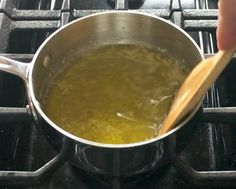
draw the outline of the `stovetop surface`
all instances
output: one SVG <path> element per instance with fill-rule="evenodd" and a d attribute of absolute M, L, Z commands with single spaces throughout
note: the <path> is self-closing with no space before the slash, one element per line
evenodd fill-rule
<path fill-rule="evenodd" d="M 184 29 L 193 37 L 207 56 L 217 50 L 215 32 L 217 16 L 217 4 L 215 0 L 174 0 L 170 1 L 156 0 L 130 0 L 127 6 L 127 1 L 103 0 L 0 0 L 0 55 L 5 56 L 19 60 L 29 62 L 41 43 L 54 31 L 63 25 L 75 19 L 95 12 L 107 10 L 113 10 L 116 6 L 137 11 L 150 13 L 170 20 Z M 90 175 L 73 167 L 69 163 L 65 163 L 58 169 L 38 185 L 28 186 L 20 186 L 2 187 L 5 188 L 30 188 L 34 189 L 41 188 L 79 188 L 83 189 L 98 188 L 104 189 L 109 188 L 129 188 L 144 189 L 165 188 L 169 189 L 178 188 L 182 189 L 193 188 L 216 188 L 211 186 L 199 186 L 193 184 L 179 173 L 171 163 L 138 181 L 134 180 L 127 181 L 120 178 L 116 178 L 104 180 L 95 175 Z M 57 155 L 45 138 L 39 126 L 29 121 L 23 122 L 14 122 L 0 123 L 0 171 L 34 171 L 45 165 L 50 160 Z M 193 139 L 179 156 L 184 161 L 198 171 L 215 171 L 236 170 L 236 127 L 232 124 L 227 124 L 199 123 L 197 129 L 194 133 L 190 133 Z M 205 98 L 204 103 L 204 107 L 236 107 L 236 89 L 235 78 L 236 66 L 235 57 L 211 88 Z M 0 72 L 0 107 L 23 107 L 27 104 L 24 86 L 23 82 L 18 78 L 6 73 Z"/>

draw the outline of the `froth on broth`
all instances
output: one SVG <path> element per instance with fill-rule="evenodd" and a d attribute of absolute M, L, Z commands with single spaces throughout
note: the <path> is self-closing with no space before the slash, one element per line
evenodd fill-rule
<path fill-rule="evenodd" d="M 178 61 L 171 57 L 154 49 L 136 45 L 107 45 L 93 50 L 86 54 L 77 58 L 66 67 L 54 80 L 45 93 L 45 98 L 42 105 L 44 110 L 49 118 L 60 127 L 66 131 L 81 138 L 101 143 L 114 144 L 123 144 L 137 142 L 147 140 L 157 136 L 159 128 L 169 108 L 175 92 L 183 81 L 187 74 L 187 70 Z"/>

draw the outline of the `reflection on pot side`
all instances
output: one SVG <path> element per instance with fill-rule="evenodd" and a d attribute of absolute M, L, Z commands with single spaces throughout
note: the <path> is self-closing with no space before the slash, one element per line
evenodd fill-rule
<path fill-rule="evenodd" d="M 135 45 L 107 45 L 96 49 L 95 49 L 78 58 L 73 62 L 60 74 L 55 79 L 46 91 L 45 95 L 46 97 L 43 103 L 43 108 L 50 119 L 65 130 L 79 137 L 92 141 L 110 144 L 124 144 L 147 140 L 157 135 L 158 129 L 164 118 L 168 110 L 174 94 L 177 89 L 186 76 L 188 72 L 181 63 L 164 53 L 147 47 L 143 47 Z"/>

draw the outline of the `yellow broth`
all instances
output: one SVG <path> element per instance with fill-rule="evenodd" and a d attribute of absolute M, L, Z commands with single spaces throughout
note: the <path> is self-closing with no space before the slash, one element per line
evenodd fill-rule
<path fill-rule="evenodd" d="M 96 49 L 79 57 L 69 64 L 55 79 L 46 92 L 46 97 L 43 103 L 43 108 L 50 119 L 66 131 L 79 137 L 92 141 L 110 144 L 123 144 L 137 142 L 147 140 L 154 137 L 158 134 L 158 130 L 169 108 L 175 92 L 178 88 L 186 76 L 187 70 L 176 60 L 166 54 L 150 48 L 133 45 L 107 45 Z"/>

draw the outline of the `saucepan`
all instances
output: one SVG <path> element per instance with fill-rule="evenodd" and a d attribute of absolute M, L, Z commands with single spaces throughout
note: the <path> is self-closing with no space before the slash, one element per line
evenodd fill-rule
<path fill-rule="evenodd" d="M 198 46 L 190 36 L 184 31 L 170 22 L 161 18 L 147 14 L 128 11 L 110 11 L 87 16 L 74 21 L 60 28 L 44 41 L 35 54 L 32 61 L 28 64 L 9 59 L 4 57 L 0 57 L 0 69 L 18 76 L 24 80 L 28 98 L 28 103 L 31 114 L 36 123 L 43 129 L 45 135 L 56 151 L 60 150 L 63 145 L 67 147 L 66 158 L 71 164 L 84 170 L 90 172 L 103 175 L 122 176 L 127 177 L 142 174 L 158 168 L 163 163 L 162 159 L 169 158 L 165 155 L 168 147 L 181 141 L 180 148 L 184 148 L 186 142 L 186 138 L 193 133 L 194 123 L 200 109 L 201 103 L 178 125 L 165 135 L 150 139 L 150 140 L 127 144 L 104 144 L 86 140 L 67 132 L 54 123 L 47 115 L 41 107 L 44 91 L 53 76 L 65 67 L 69 58 L 74 52 L 79 53 L 87 50 L 95 46 L 101 46 L 105 44 L 147 44 L 152 47 L 162 49 L 166 51 L 184 65 L 191 70 L 199 61 L 203 59 L 203 55 Z"/>

